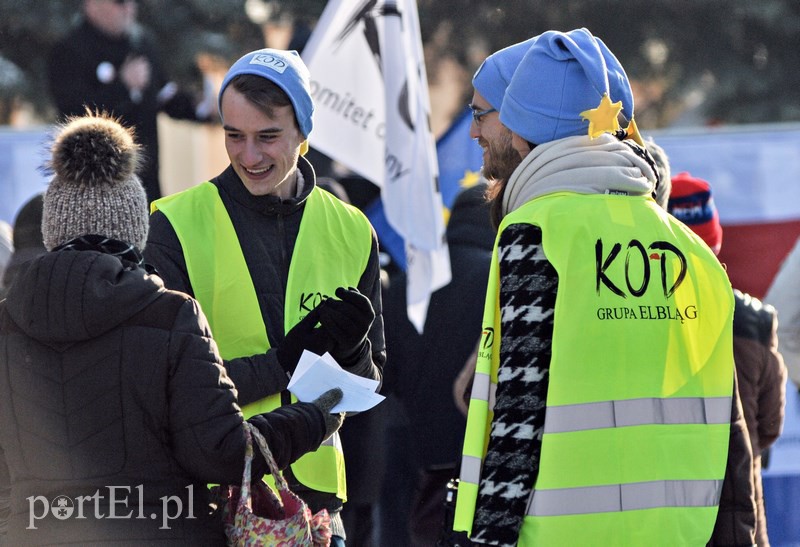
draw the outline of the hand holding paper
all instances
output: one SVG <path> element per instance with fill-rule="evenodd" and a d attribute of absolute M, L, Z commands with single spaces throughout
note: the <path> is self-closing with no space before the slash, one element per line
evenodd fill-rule
<path fill-rule="evenodd" d="M 384 400 L 383 396 L 375 392 L 379 385 L 378 381 L 360 377 L 342 369 L 331 356 L 327 353 L 320 357 L 312 352 L 305 350 L 301 356 L 293 375 L 288 385 L 288 389 L 302 402 L 311 402 L 330 389 L 338 387 L 343 391 L 343 398 L 336 406 L 331 409 L 331 413 L 342 412 L 360 412 L 368 410 Z"/>

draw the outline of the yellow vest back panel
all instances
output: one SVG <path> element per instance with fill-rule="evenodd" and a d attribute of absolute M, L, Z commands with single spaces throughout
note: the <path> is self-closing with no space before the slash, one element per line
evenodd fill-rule
<path fill-rule="evenodd" d="M 728 279 L 712 252 L 687 228 L 673 219 L 648 198 L 560 193 L 533 200 L 505 218 L 500 230 L 514 223 L 530 223 L 542 227 L 544 254 L 559 274 L 545 425 L 539 473 L 520 537 L 520 545 L 646 545 L 704 544 L 712 533 L 726 461 L 733 377 L 732 330 L 733 299 Z M 495 342 L 483 352 L 477 369 L 486 377 L 485 397 L 474 392 L 465 442 L 462 481 L 467 473 L 462 511 L 457 512 L 457 528 L 470 530 L 481 462 L 488 442 L 491 384 L 496 382 L 500 329 L 497 313 L 498 286 L 496 253 L 488 289 L 483 333 Z"/>

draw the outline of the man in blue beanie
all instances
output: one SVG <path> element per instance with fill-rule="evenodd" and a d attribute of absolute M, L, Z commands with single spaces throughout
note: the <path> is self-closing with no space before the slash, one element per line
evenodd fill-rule
<path fill-rule="evenodd" d="M 205 311 L 228 373 L 235 383 L 245 417 L 285 404 L 290 400 L 286 387 L 304 348 L 320 355 L 328 351 L 346 371 L 380 382 L 385 358 L 377 238 L 363 213 L 316 186 L 314 169 L 303 156 L 314 123 L 307 68 L 296 51 L 264 49 L 246 54 L 232 66 L 223 81 L 218 99 L 230 167 L 212 180 L 154 202 L 145 257 L 157 269 L 168 287 L 194 295 Z M 286 473 L 291 488 L 305 500 L 314 514 L 325 508 L 330 514 L 335 545 L 343 545 L 345 536 L 340 513 L 346 494 L 343 452 L 337 433 L 318 450 L 301 458 Z"/>
<path fill-rule="evenodd" d="M 487 190 L 487 196 L 493 199 L 490 214 L 495 228 L 500 224 L 499 208 L 493 205 L 497 200 L 493 200 L 503 189 L 505 183 L 521 160 L 511 145 L 511 132 L 499 120 L 499 112 L 506 89 L 521 59 L 537 38 L 533 37 L 527 40 L 504 48 L 487 57 L 475 73 L 472 81 L 474 90 L 470 107 L 473 113 L 473 121 L 470 127 L 470 137 L 476 140 L 484 151 L 482 173 L 490 184 Z"/>
<path fill-rule="evenodd" d="M 548 31 L 537 37 L 522 57 L 504 94 L 498 120 L 511 131 L 511 142 L 521 160 L 496 198 L 501 217 L 488 283 L 481 340 L 468 413 L 454 528 L 468 533 L 474 543 L 506 546 L 559 545 L 705 545 L 712 535 L 726 466 L 733 381 L 732 330 L 733 298 L 728 278 L 713 253 L 691 231 L 665 213 L 652 198 L 658 175 L 633 121 L 633 96 L 625 71 L 603 42 L 584 28 L 566 32 Z"/>

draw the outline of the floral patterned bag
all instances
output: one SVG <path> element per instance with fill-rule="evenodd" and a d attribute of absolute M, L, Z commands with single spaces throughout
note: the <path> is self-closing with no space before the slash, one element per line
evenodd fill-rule
<path fill-rule="evenodd" d="M 227 497 L 222 510 L 228 546 L 247 547 L 264 545 L 281 547 L 298 546 L 329 547 L 331 538 L 330 517 L 325 509 L 313 515 L 305 502 L 292 492 L 277 466 L 264 438 L 257 428 L 245 421 L 247 440 L 244 471 L 241 488 L 234 486 L 227 487 Z M 253 455 L 253 437 L 267 462 L 276 484 L 280 497 L 260 479 L 251 485 L 251 471 Z M 224 498 L 226 491 L 221 491 Z"/>

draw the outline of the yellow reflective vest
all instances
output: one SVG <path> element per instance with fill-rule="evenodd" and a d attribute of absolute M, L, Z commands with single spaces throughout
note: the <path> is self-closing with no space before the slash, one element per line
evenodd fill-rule
<path fill-rule="evenodd" d="M 150 206 L 153 211 L 160 210 L 170 222 L 181 244 L 193 292 L 207 318 L 221 355 L 225 360 L 267 352 L 270 347 L 259 303 L 236 232 L 215 185 L 205 182 L 182 192 L 159 199 Z M 372 238 L 370 223 L 360 211 L 316 187 L 307 199 L 289 270 L 284 307 L 284 328 L 286 333 L 323 299 L 333 295 L 337 287 L 357 286 L 369 259 Z M 342 500 L 346 500 L 344 460 L 339 436 L 335 434 L 316 451 L 305 455 L 291 466 L 293 474 L 303 485 L 318 491 L 334 493 Z M 280 393 L 277 393 L 243 407 L 245 417 L 270 411 L 281 405 Z"/>
<path fill-rule="evenodd" d="M 586 195 L 563 192 L 534 199 L 505 217 L 498 232 L 513 224 L 532 224 L 541 227 L 543 252 L 559 275 L 545 420 L 538 474 L 519 535 L 519 546 L 560 545 L 705 545 L 713 532 L 727 460 L 733 380 L 732 325 L 734 302 L 729 280 L 715 256 L 697 236 L 646 197 Z M 483 333 L 468 416 L 454 528 L 471 533 L 482 464 L 488 444 L 502 335 L 499 308 L 498 256 L 495 247 L 486 297 Z"/>

